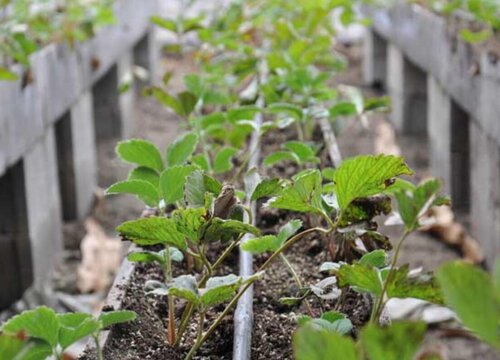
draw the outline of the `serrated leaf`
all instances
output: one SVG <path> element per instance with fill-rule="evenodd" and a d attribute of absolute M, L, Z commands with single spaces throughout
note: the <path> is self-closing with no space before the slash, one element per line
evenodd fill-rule
<path fill-rule="evenodd" d="M 63 350 L 65 349 L 79 340 L 91 335 L 98 331 L 100 327 L 99 322 L 93 319 L 91 315 L 82 313 L 70 313 L 66 314 L 58 314 L 57 317 L 61 326 L 59 332 L 59 343 Z"/>
<path fill-rule="evenodd" d="M 113 325 L 132 321 L 137 318 L 137 314 L 134 311 L 121 310 L 117 311 L 103 312 L 98 319 L 102 324 L 102 328 L 105 329 Z"/>
<path fill-rule="evenodd" d="M 472 265 L 457 261 L 445 264 L 438 269 L 436 276 L 442 291 L 445 301 L 456 313 L 465 326 L 475 333 L 484 341 L 500 349 L 500 337 L 498 331 L 498 325 L 500 321 L 500 302 L 496 297 L 496 293 L 492 279 L 486 272 Z"/>
<path fill-rule="evenodd" d="M 117 194 L 130 194 L 135 195 L 150 207 L 157 207 L 160 200 L 158 192 L 156 188 L 149 182 L 142 180 L 127 180 L 119 182 L 112 185 L 106 190 L 106 194 L 110 195 Z"/>
<path fill-rule="evenodd" d="M 162 244 L 170 245 L 182 250 L 185 250 L 187 245 L 183 234 L 178 231 L 175 221 L 169 218 L 163 217 L 149 217 L 125 222 L 116 228 L 117 232 L 124 238 L 142 246 Z"/>
<path fill-rule="evenodd" d="M 194 133 L 185 133 L 183 136 L 177 138 L 173 143 L 168 146 L 167 151 L 167 166 L 171 167 L 177 165 L 182 165 L 186 163 L 195 150 L 197 145 L 198 140 L 198 136 Z"/>
<path fill-rule="evenodd" d="M 192 155 L 191 162 L 192 164 L 196 165 L 201 169 L 205 171 L 209 171 L 210 165 L 210 164 L 209 160 L 205 154 L 197 154 L 193 156 Z"/>
<path fill-rule="evenodd" d="M 231 274 L 230 275 L 219 277 L 213 277 L 208 280 L 205 288 L 200 290 L 201 294 L 200 300 L 202 304 L 206 307 L 210 307 L 229 301 L 234 296 L 240 285 L 242 280 L 241 277 Z"/>
<path fill-rule="evenodd" d="M 184 190 L 184 186 L 186 183 L 186 178 L 197 168 L 193 165 L 176 165 L 168 168 L 161 173 L 160 178 L 160 187 L 161 193 L 166 205 L 173 204 L 182 199 L 183 199 Z"/>
<path fill-rule="evenodd" d="M 256 187 L 251 196 L 251 200 L 254 201 L 266 197 L 271 197 L 277 195 L 281 192 L 282 188 L 283 181 L 278 178 L 273 178 L 271 179 L 263 179 Z"/>
<path fill-rule="evenodd" d="M 212 218 L 205 228 L 204 233 L 203 241 L 206 242 L 228 241 L 233 238 L 242 234 L 248 233 L 256 236 L 260 233 L 258 229 L 252 225 L 241 221 L 231 219 L 225 220 L 218 218 Z"/>
<path fill-rule="evenodd" d="M 344 337 L 338 333 L 319 330 L 306 324 L 299 329 L 294 335 L 293 340 L 295 360 L 359 360 L 355 344 L 353 340 L 348 337 Z"/>
<path fill-rule="evenodd" d="M 321 176 L 319 170 L 309 170 L 301 173 L 294 177 L 292 184 L 287 187 L 275 198 L 271 199 L 268 203 L 270 207 L 300 212 L 322 213 L 321 186 Z"/>
<path fill-rule="evenodd" d="M 344 161 L 340 167 L 334 172 L 334 180 L 337 199 L 340 209 L 346 209 L 353 200 L 378 194 L 384 191 L 387 187 L 389 181 L 395 177 L 402 175 L 411 175 L 412 171 L 405 163 L 403 158 L 390 155 L 368 155 L 360 156 Z"/>
<path fill-rule="evenodd" d="M 185 236 L 188 240 L 194 244 L 199 244 L 203 226 L 205 225 L 206 221 L 206 210 L 203 208 L 189 208 L 185 209 L 181 209 L 175 210 L 172 214 L 172 219 L 176 222 L 177 230 Z"/>
<path fill-rule="evenodd" d="M 249 252 L 253 254 L 259 254 L 270 251 L 274 251 L 278 249 L 281 245 L 281 241 L 277 237 L 273 235 L 267 235 L 265 236 L 252 238 L 247 240 L 241 244 L 241 248 L 245 251 Z"/>
<path fill-rule="evenodd" d="M 116 148 L 116 152 L 123 161 L 127 162 L 152 169 L 161 172 L 163 169 L 163 162 L 161 154 L 155 145 L 148 141 L 140 139 L 132 139 L 119 142 Z"/>
<path fill-rule="evenodd" d="M 425 274 L 418 276 L 409 276 L 409 269 L 408 264 L 395 270 L 392 277 L 387 286 L 387 294 L 388 298 L 414 298 L 423 300 L 437 304 L 443 304 L 443 298 L 442 293 L 436 281 L 433 276 L 429 274 Z"/>
<path fill-rule="evenodd" d="M 378 273 L 378 269 L 357 263 L 352 265 L 344 264 L 341 266 L 337 273 L 338 283 L 340 287 L 350 286 L 359 292 L 364 292 L 372 294 L 376 296 L 380 296 L 382 292 L 382 283 Z"/>
<path fill-rule="evenodd" d="M 53 347 L 57 346 L 59 335 L 60 324 L 55 312 L 51 309 L 45 306 L 41 306 L 33 310 L 26 311 L 13 317 L 3 324 L 1 330 L 6 334 L 15 335 L 20 332 L 24 332 L 28 336 L 46 341 L 49 344 Z"/>
<path fill-rule="evenodd" d="M 383 250 L 377 250 L 373 251 L 363 255 L 359 261 L 360 264 L 373 267 L 378 268 L 384 267 L 387 263 L 388 259 L 387 253 Z"/>
<path fill-rule="evenodd" d="M 371 323 L 361 330 L 361 343 L 370 360 L 412 360 L 419 349 L 425 335 L 426 328 L 426 324 L 422 322 L 397 322 L 387 327 L 379 327 Z"/>
<path fill-rule="evenodd" d="M 158 190 L 159 186 L 159 175 L 157 171 L 149 168 L 143 167 L 138 167 L 136 168 L 135 168 L 129 173 L 128 180 L 140 180 L 148 182 L 151 184 Z"/>
<path fill-rule="evenodd" d="M 214 173 L 218 174 L 226 172 L 232 169 L 233 165 L 231 161 L 232 157 L 239 151 L 235 148 L 229 147 L 225 147 L 218 151 L 214 159 L 213 165 L 213 169 Z"/>

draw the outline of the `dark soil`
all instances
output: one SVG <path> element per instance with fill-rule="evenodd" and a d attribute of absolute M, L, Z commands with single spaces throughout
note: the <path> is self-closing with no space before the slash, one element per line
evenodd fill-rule
<path fill-rule="evenodd" d="M 123 286 L 125 294 L 122 300 L 122 309 L 135 311 L 139 316 L 134 322 L 114 326 L 104 349 L 104 355 L 106 359 L 121 360 L 165 359 L 173 360 L 183 359 L 188 352 L 196 337 L 197 324 L 193 322 L 188 327 L 181 346 L 176 350 L 167 344 L 166 333 L 168 314 L 167 298 L 155 295 L 146 295 L 143 287 L 147 280 L 165 281 L 163 274 L 158 266 L 151 264 L 137 264 L 128 284 Z M 228 315 L 221 325 L 200 350 L 194 359 L 231 359 L 233 343 L 233 328 L 232 315 Z M 238 272 L 237 265 L 237 251 L 235 251 L 218 271 L 218 275 L 225 275 Z M 210 324 L 224 308 L 220 306 L 215 308 L 207 313 L 206 326 Z M 176 300 L 176 317 L 180 318 L 186 302 Z M 213 259 L 221 252 L 221 247 L 216 245 L 208 255 Z M 185 262 L 174 270 L 174 277 L 185 273 Z M 88 351 L 79 360 L 95 360 L 96 358 L 92 351 Z M 114 309 L 104 308 L 109 311 Z"/>

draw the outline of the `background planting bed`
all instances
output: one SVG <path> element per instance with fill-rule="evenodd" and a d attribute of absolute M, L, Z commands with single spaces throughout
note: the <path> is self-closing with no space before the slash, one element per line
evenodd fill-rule
<path fill-rule="evenodd" d="M 500 97 L 500 42 L 497 35 L 478 45 L 467 43 L 460 38 L 458 30 L 463 27 L 473 27 L 472 23 L 458 13 L 447 19 L 429 11 L 421 6 L 402 3 L 389 9 L 365 7 L 363 12 L 374 21 L 371 30 L 365 39 L 364 78 L 368 84 L 378 83 L 386 87 L 393 104 L 392 122 L 401 133 L 429 137 L 431 168 L 432 175 L 443 179 L 447 190 L 453 199 L 456 212 L 470 218 L 471 233 L 481 243 L 489 266 L 500 253 L 500 244 L 497 237 L 500 232 Z"/>

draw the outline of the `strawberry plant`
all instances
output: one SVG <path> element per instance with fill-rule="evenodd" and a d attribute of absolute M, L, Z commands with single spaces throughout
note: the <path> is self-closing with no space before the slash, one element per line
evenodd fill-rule
<path fill-rule="evenodd" d="M 99 341 L 99 333 L 115 324 L 133 321 L 136 317 L 136 313 L 129 311 L 118 311 L 104 312 L 97 319 L 86 313 L 73 313 L 57 314 L 51 309 L 43 306 L 32 310 L 26 311 L 10 319 L 1 325 L 0 346 L 0 353 L 5 360 L 28 359 L 45 359 L 52 356 L 58 359 L 63 359 L 64 350 L 81 339 L 90 337 L 94 340 L 98 357 L 100 360 L 104 359 Z"/>

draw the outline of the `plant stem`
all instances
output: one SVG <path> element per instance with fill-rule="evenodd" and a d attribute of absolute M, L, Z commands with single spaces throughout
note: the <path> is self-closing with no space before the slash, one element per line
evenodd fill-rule
<path fill-rule="evenodd" d="M 205 319 L 205 311 L 200 311 L 198 328 L 196 341 L 194 345 L 190 350 L 188 354 L 185 359 L 186 360 L 191 360 L 194 356 L 197 350 L 203 343 L 202 338 L 203 340 L 203 330 Z"/>
<path fill-rule="evenodd" d="M 98 360 L 104 360 L 104 358 L 101 346 L 100 345 L 99 339 L 99 335 L 98 335 L 93 336 L 93 337 L 95 344 L 97 354 L 98 358 Z"/>
<path fill-rule="evenodd" d="M 195 344 L 188 355 L 189 356 L 191 353 L 191 357 L 186 357 L 185 360 L 189 360 L 198 350 L 199 348 L 217 328 L 223 320 L 237 303 L 240 298 L 253 283 L 257 278 L 245 284 L 229 303 L 203 336 L 199 344 Z M 276 257 L 295 243 L 307 235 L 314 232 L 330 233 L 335 228 L 327 229 L 329 230 L 317 227 L 315 228 L 308 229 L 292 237 L 280 247 L 277 251 L 273 253 L 263 265 L 259 268 L 257 272 L 265 271 Z"/>
<path fill-rule="evenodd" d="M 384 307 L 386 302 L 385 298 L 389 284 L 392 280 L 393 277 L 396 270 L 396 266 L 400 251 L 405 240 L 410 233 L 408 230 L 405 230 L 398 243 L 392 259 L 389 272 L 384 282 L 382 291 L 380 296 L 377 300 L 375 308 L 372 312 L 371 318 L 371 322 L 374 322 L 378 320 Z"/>
<path fill-rule="evenodd" d="M 168 319 L 167 334 L 167 338 L 169 345 L 174 346 L 176 342 L 175 323 L 175 300 L 173 295 L 168 295 Z M 172 272 L 170 252 L 170 249 L 167 245 L 165 252 L 165 270 L 164 268 L 165 282 L 168 284 L 172 279 Z"/>
<path fill-rule="evenodd" d="M 282 253 L 281 252 L 280 257 L 281 259 L 292 275 L 294 279 L 300 290 L 304 287 L 301 280 L 291 263 L 289 261 L 287 257 Z M 307 310 L 311 317 L 314 317 L 314 313 L 307 299 L 304 299 L 304 303 Z"/>
<path fill-rule="evenodd" d="M 193 304 L 189 303 L 184 310 L 182 315 L 181 320 L 177 334 L 177 339 L 175 345 L 176 347 L 180 345 L 181 340 L 184 333 L 194 310 Z M 240 237 L 229 246 L 223 252 L 212 266 L 212 270 L 217 269 L 225 260 L 229 255 L 239 244 L 243 236 L 242 234 Z M 209 277 L 205 274 L 200 281 L 198 285 L 200 287 L 204 287 Z"/>

